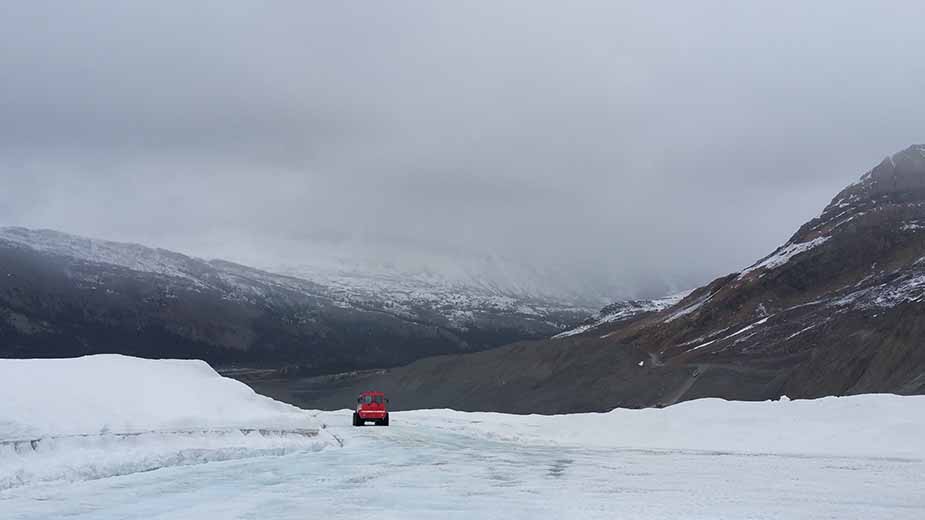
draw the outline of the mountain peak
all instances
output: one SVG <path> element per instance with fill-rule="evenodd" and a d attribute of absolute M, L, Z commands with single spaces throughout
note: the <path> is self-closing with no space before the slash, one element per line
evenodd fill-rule
<path fill-rule="evenodd" d="M 803 226 L 793 239 L 798 242 L 808 238 L 815 238 L 820 232 L 827 234 L 849 222 L 872 212 L 881 213 L 891 207 L 889 212 L 898 218 L 906 217 L 900 210 L 904 207 L 911 209 L 925 199 L 925 144 L 911 146 L 886 158 L 871 170 L 864 174 L 859 181 L 843 189 L 823 211 L 820 216 Z"/>
<path fill-rule="evenodd" d="M 807 398 L 870 392 L 925 393 L 925 351 L 920 343 L 925 326 L 925 146 L 918 145 L 895 154 L 839 194 L 820 216 L 805 224 L 788 242 L 744 271 L 721 277 L 664 307 L 631 302 L 606 307 L 599 315 L 551 341 L 526 347 L 522 345 L 410 365 L 375 380 L 377 388 L 390 384 L 396 399 L 419 399 L 419 406 L 433 408 L 456 406 L 462 394 L 466 405 L 520 413 L 557 413 L 550 410 L 592 411 L 623 407 L 661 406 L 708 397 L 749 400 L 775 399 L 785 395 Z M 423 397 L 412 390 L 402 393 L 409 380 L 419 387 L 440 386 L 442 390 Z M 338 380 L 336 391 L 346 398 L 371 380 L 362 378 L 345 392 L 345 380 Z"/>
<path fill-rule="evenodd" d="M 925 190 L 925 145 L 914 145 L 902 151 L 885 158 L 880 164 L 862 177 L 861 184 L 869 189 L 869 195 L 876 196 L 887 194 Z"/>

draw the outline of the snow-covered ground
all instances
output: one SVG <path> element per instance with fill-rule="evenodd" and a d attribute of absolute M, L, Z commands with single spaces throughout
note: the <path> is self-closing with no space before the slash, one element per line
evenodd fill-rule
<path fill-rule="evenodd" d="M 333 518 L 690 518 L 809 518 L 918 519 L 925 515 L 925 397 L 865 396 L 746 404 L 704 399 L 659 410 L 618 410 L 609 413 L 562 416 L 526 416 L 434 410 L 394 413 L 391 427 L 350 428 L 350 412 L 303 412 L 254 396 L 232 382 L 215 382 L 215 389 L 225 385 L 233 397 L 222 399 L 223 391 L 190 394 L 179 415 L 198 409 L 209 417 L 205 425 L 253 423 L 260 415 L 277 426 L 290 420 L 318 424 L 319 434 L 303 446 L 264 452 L 238 444 L 236 460 L 190 460 L 151 471 L 127 471 L 116 476 L 96 475 L 32 481 L 0 489 L 0 518 L 163 519 L 240 518 L 278 519 Z M 0 470 L 7 472 L 11 460 L 27 469 L 43 461 L 41 452 L 25 451 L 0 455 Z M 4 407 L 1 415 L 9 422 L 9 410 L 33 415 L 16 423 L 40 429 L 53 427 L 46 412 Z M 159 366 L 160 373 L 176 380 L 176 366 L 195 372 L 186 381 L 223 380 L 196 364 L 169 366 Z M 59 445 L 55 455 L 90 464 L 110 451 L 107 445 L 94 454 Z M 149 424 L 171 424 L 169 410 L 148 398 L 155 412 Z M 239 439 L 210 438 L 230 449 Z M 141 425 L 144 411 L 132 417 L 131 426 Z M 212 406 L 217 402 L 241 405 L 222 410 Z M 99 415 L 104 408 L 84 408 L 88 416 Z M 53 412 L 78 415 L 81 408 Z M 123 460 L 130 460 L 131 450 L 123 450 Z M 87 399 L 93 388 L 74 399 Z"/>
<path fill-rule="evenodd" d="M 317 449 L 337 444 L 336 439 L 322 429 L 313 414 L 259 395 L 240 382 L 220 376 L 203 361 L 147 360 L 117 355 L 97 355 L 74 359 L 44 360 L 0 360 L 0 472 L 0 492 L 42 482 L 85 481 L 175 466 Z"/>

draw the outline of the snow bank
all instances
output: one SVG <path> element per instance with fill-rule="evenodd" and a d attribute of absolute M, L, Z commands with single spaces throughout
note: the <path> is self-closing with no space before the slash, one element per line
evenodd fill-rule
<path fill-rule="evenodd" d="M 395 413 L 394 423 L 425 424 L 484 438 L 507 442 L 609 448 L 709 451 L 726 453 L 887 457 L 925 459 L 925 396 L 864 395 L 858 396 L 811 400 L 767 402 L 732 402 L 719 399 L 705 399 L 683 403 L 663 409 L 626 410 L 618 409 L 611 412 L 552 416 L 523 416 L 489 413 L 468 413 L 445 410 L 432 410 Z"/>
<path fill-rule="evenodd" d="M 306 411 L 257 394 L 243 383 L 221 376 L 204 362 L 184 360 L 148 360 L 117 355 L 96 355 L 73 359 L 27 360 L 0 360 L 0 391 L 4 397 L 0 402 L 0 439 L 40 437 L 45 435 L 86 434 L 114 432 L 127 433 L 157 430 L 260 427 L 281 429 L 310 427 L 314 423 Z"/>
<path fill-rule="evenodd" d="M 73 359 L 31 360 L 0 360 L 0 451 L 0 489 L 37 481 L 96 478 L 164 467 L 319 448 L 330 444 L 334 438 L 321 431 L 311 413 L 257 394 L 241 382 L 220 376 L 203 361 L 167 360 L 147 360 L 117 355 L 99 355 Z"/>

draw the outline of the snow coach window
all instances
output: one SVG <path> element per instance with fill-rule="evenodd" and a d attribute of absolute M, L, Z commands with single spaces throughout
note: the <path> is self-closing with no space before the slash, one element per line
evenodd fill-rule
<path fill-rule="evenodd" d="M 363 398 L 363 402 L 366 404 L 368 404 L 372 402 L 372 397 L 368 395 Z"/>
<path fill-rule="evenodd" d="M 375 402 L 379 404 L 382 404 L 383 402 L 383 397 L 381 396 L 375 396 L 374 399 Z"/>

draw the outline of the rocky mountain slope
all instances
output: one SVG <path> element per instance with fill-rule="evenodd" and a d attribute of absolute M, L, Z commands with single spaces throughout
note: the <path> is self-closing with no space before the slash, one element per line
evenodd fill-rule
<path fill-rule="evenodd" d="M 346 376 L 297 380 L 263 378 L 251 382 L 290 400 L 313 406 L 342 407 L 359 388 L 376 387 L 391 393 L 397 406 L 551 413 L 669 405 L 679 401 L 711 396 L 747 400 L 773 399 L 784 395 L 797 398 L 877 392 L 925 393 L 925 211 L 925 146 L 919 145 L 894 154 L 836 196 L 820 216 L 802 226 L 786 244 L 748 268 L 720 278 L 667 305 L 619 304 L 578 328 L 545 341 L 523 342 L 487 352 L 425 359 L 399 369 Z"/>
<path fill-rule="evenodd" d="M 451 293 L 418 285 L 400 297 L 394 291 L 381 295 L 372 290 L 353 291 L 292 276 L 279 275 L 220 260 L 207 261 L 160 249 L 84 238 L 52 231 L 0 227 L 0 357 L 47 357 L 109 352 L 155 357 L 203 358 L 217 364 L 296 365 L 311 373 L 402 364 L 427 355 L 475 351 L 522 339 L 543 337 L 562 331 L 587 315 L 587 309 L 566 304 L 522 297 L 476 288 L 456 287 Z"/>
<path fill-rule="evenodd" d="M 560 339 L 572 336 L 589 333 L 612 324 L 629 322 L 647 314 L 661 311 L 676 305 L 694 291 L 685 291 L 680 293 L 662 298 L 650 300 L 632 300 L 617 302 L 603 308 L 595 315 L 590 317 L 574 328 L 555 335 L 552 339 Z"/>

